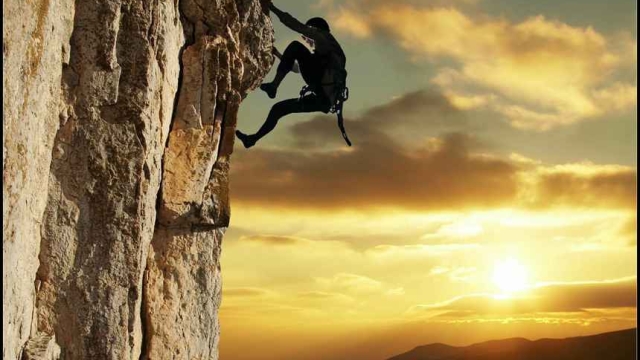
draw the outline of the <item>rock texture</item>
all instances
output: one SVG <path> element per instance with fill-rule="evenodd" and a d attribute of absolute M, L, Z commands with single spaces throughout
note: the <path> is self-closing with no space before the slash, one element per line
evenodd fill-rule
<path fill-rule="evenodd" d="M 42 333 L 38 333 L 30 338 L 24 348 L 22 356 L 23 360 L 54 360 L 60 358 L 60 348 L 57 344 L 54 336 Z"/>
<path fill-rule="evenodd" d="M 272 64 L 273 31 L 268 15 L 258 0 L 150 0 L 146 1 L 108 0 L 99 2 L 76 0 L 9 0 L 4 2 L 3 53 L 4 64 L 3 171 L 3 359 L 217 359 L 219 328 L 217 317 L 221 291 L 219 259 L 221 241 L 229 220 L 228 175 L 238 108 L 243 97 L 258 85 Z"/>
<path fill-rule="evenodd" d="M 69 39 L 73 26 L 73 2 L 69 0 L 31 1 L 11 0 L 3 2 L 3 261 L 3 359 L 16 359 L 32 333 L 32 325 L 35 301 L 35 275 L 39 265 L 38 258 L 41 239 L 40 228 L 47 199 L 48 177 L 51 162 L 53 142 L 58 128 L 59 116 L 63 107 L 61 84 L 63 63 L 69 60 Z"/>

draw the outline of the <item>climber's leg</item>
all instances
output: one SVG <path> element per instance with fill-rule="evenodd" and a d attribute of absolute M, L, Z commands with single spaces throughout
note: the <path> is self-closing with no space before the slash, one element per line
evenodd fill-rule
<path fill-rule="evenodd" d="M 325 65 L 322 64 L 322 59 L 315 54 L 311 54 L 311 56 L 303 61 L 299 62 L 300 73 L 304 80 L 306 84 L 312 86 L 316 86 L 322 83 L 322 78 L 325 72 Z"/>
<path fill-rule="evenodd" d="M 274 105 L 270 111 L 268 116 L 265 122 L 258 131 L 258 132 L 252 135 L 248 135 L 236 130 L 236 134 L 246 148 L 252 147 L 255 143 L 274 129 L 281 118 L 292 113 L 298 113 L 321 112 L 328 113 L 330 106 L 327 100 L 314 94 L 312 94 L 299 99 L 290 99 L 279 102 Z"/>
<path fill-rule="evenodd" d="M 309 68 L 307 66 L 312 59 L 312 53 L 301 43 L 297 41 L 294 41 L 288 45 L 281 57 L 277 70 L 277 72 L 272 82 L 268 83 L 264 83 L 259 87 L 267 93 L 270 98 L 275 98 L 279 85 L 285 77 L 292 69 L 295 62 L 297 61 L 300 67 L 302 72 L 304 68 Z"/>
<path fill-rule="evenodd" d="M 283 54 L 278 67 L 278 73 L 287 73 L 291 71 L 295 62 L 298 61 L 299 65 L 303 67 L 312 59 L 313 55 L 308 48 L 298 41 L 293 41 L 288 45 Z"/>

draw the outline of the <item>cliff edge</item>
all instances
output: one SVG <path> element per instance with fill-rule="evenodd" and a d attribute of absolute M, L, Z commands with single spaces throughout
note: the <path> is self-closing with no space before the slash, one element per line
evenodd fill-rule
<path fill-rule="evenodd" d="M 229 221 L 228 174 L 238 109 L 243 98 L 262 81 L 272 64 L 273 29 L 268 15 L 258 0 L 144 0 L 107 0 L 99 2 L 76 0 L 8 0 L 3 2 L 3 88 L 3 359 L 218 359 L 219 328 L 217 316 L 221 293 L 219 258 L 222 238 Z"/>

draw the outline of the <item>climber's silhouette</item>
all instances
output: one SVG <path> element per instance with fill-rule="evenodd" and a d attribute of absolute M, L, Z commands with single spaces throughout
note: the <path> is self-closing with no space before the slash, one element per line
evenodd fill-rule
<path fill-rule="evenodd" d="M 236 134 L 246 148 L 252 147 L 255 143 L 274 129 L 279 119 L 289 114 L 296 113 L 321 112 L 336 112 L 343 136 L 350 146 L 350 143 L 344 131 L 342 116 L 342 104 L 348 97 L 348 90 L 346 86 L 346 57 L 341 47 L 331 33 L 328 23 L 323 18 L 315 17 L 303 24 L 289 14 L 278 9 L 270 2 L 269 7 L 278 17 L 282 23 L 291 29 L 301 34 L 304 41 L 314 48 L 314 52 L 309 51 L 302 43 L 293 40 L 281 55 L 274 47 L 274 53 L 280 60 L 275 77 L 271 83 L 263 83 L 260 87 L 271 98 L 275 98 L 279 85 L 290 71 L 300 72 L 307 85 L 302 90 L 299 98 L 288 99 L 277 103 L 272 107 L 265 122 L 256 134 L 248 135 L 237 130 Z"/>

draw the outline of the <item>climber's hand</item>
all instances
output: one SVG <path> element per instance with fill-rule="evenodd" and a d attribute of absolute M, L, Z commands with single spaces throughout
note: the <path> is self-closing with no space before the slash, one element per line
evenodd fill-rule
<path fill-rule="evenodd" d="M 272 1 L 270 0 L 260 0 L 261 7 L 263 11 L 266 15 L 269 15 L 269 9 L 270 9 L 272 5 Z"/>

